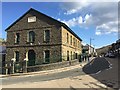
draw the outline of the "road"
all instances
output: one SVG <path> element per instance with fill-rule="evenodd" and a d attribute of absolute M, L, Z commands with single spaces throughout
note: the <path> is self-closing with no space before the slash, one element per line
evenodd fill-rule
<path fill-rule="evenodd" d="M 19 85 L 24 85 L 24 83 L 29 83 L 28 85 L 30 84 L 31 86 L 32 87 L 37 85 L 38 88 L 40 84 L 46 86 L 46 85 L 46 81 L 50 84 L 47 84 L 48 85 L 50 85 L 47 87 L 51 87 L 51 85 L 52 85 L 54 85 L 49 83 L 60 83 L 56 85 L 61 85 L 61 87 L 66 87 L 68 84 L 68 86 L 72 84 L 71 83 L 75 85 L 72 85 L 78 87 L 77 85 L 78 83 L 79 87 L 82 87 L 83 84 L 83 87 L 89 87 L 87 86 L 91 87 L 93 84 L 94 83 L 95 86 L 93 87 L 97 87 L 96 86 L 95 84 L 98 83 L 98 81 L 106 85 L 112 88 L 117 88 L 118 86 L 118 59 L 116 58 L 107 58 L 101 57 L 103 58 L 96 58 L 82 68 L 79 67 L 74 69 L 70 69 L 70 70 L 57 73 L 54 73 L 42 75 L 36 74 L 38 75 L 32 75 L 16 76 L 4 78 L 2 80 L 2 85 L 12 85 L 17 84 L 14 86 L 21 84 Z M 73 83 L 73 81 L 74 80 L 69 77 L 79 78 L 80 79 L 76 79 Z M 43 80 L 45 83 L 45 85 L 43 84 L 42 83 Z M 32 83 L 37 83 L 35 84 L 31 84 Z M 61 78 L 61 82 L 60 80 Z M 95 80 L 99 80 L 97 81 Z M 66 81 L 66 85 L 65 83 Z M 95 79 L 92 79 L 93 78 Z M 62 84 L 63 83 L 65 84 Z"/>
<path fill-rule="evenodd" d="M 34 82 L 48 81 L 52 80 L 65 78 L 68 77 L 72 77 L 76 76 L 85 75 L 85 73 L 83 73 L 81 68 L 78 68 L 74 69 L 67 71 L 57 73 L 44 75 L 32 75 L 28 76 L 30 75 L 24 76 L 21 77 L 21 76 L 8 77 L 3 79 L 2 81 L 2 85 L 18 84 L 20 83 L 31 82 L 33 83 Z"/>
<path fill-rule="evenodd" d="M 108 58 L 100 57 L 102 58 L 97 58 L 95 59 L 91 62 L 83 67 L 83 71 L 88 74 L 94 78 L 98 80 L 102 83 L 108 86 L 109 87 L 116 89 L 118 88 L 118 81 L 119 83 L 118 79 L 119 81 L 118 76 L 118 60 L 120 59 L 116 58 Z"/>

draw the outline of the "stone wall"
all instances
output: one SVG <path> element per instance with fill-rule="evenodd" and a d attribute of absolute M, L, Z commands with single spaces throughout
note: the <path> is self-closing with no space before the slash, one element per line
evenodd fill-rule
<path fill-rule="evenodd" d="M 53 20 L 52 20 L 45 16 L 39 13 L 32 10 L 30 12 L 25 15 L 23 16 L 25 17 L 20 18 L 20 20 L 18 22 L 14 23 L 14 25 L 7 30 L 7 48 L 6 61 L 10 61 L 13 57 L 14 59 L 14 53 L 15 51 L 19 51 L 20 55 L 20 61 L 25 59 L 26 55 L 26 51 L 27 52 L 32 49 L 33 50 L 35 51 L 36 55 L 36 61 L 37 59 L 36 63 L 40 63 L 44 61 L 37 61 L 39 60 L 43 60 L 43 54 L 44 50 L 50 50 L 50 54 L 55 57 L 57 56 L 61 56 L 61 35 L 60 26 Z M 36 42 L 32 43 L 27 42 L 28 35 L 29 31 L 34 31 L 35 35 L 35 41 Z M 44 30 L 50 30 L 50 42 L 44 42 Z M 15 41 L 15 37 L 16 33 L 20 33 L 20 40 L 19 44 L 16 44 Z M 34 22 L 28 23 L 28 17 L 32 17 L 30 16 L 36 16 L 36 22 Z"/>
<path fill-rule="evenodd" d="M 78 56 L 78 58 L 79 56 L 82 53 L 81 41 L 72 34 L 66 29 L 64 27 L 61 27 L 61 35 L 62 35 L 62 55 L 64 57 L 63 59 L 65 60 L 67 60 L 67 57 L 64 57 L 64 56 L 67 56 L 67 51 L 69 51 L 69 58 L 71 60 L 75 59 L 75 53 L 77 53 Z M 67 42 L 67 34 L 68 34 L 68 42 Z M 72 37 L 72 41 L 71 41 L 71 37 Z M 73 42 L 71 43 L 71 42 Z"/>
<path fill-rule="evenodd" d="M 59 62 L 57 60 L 57 56 L 58 58 L 61 57 L 61 45 L 49 46 L 45 45 L 47 46 L 33 46 L 29 47 L 31 46 L 27 47 L 15 47 L 11 49 L 12 48 L 7 48 L 7 54 L 6 61 L 10 61 L 13 57 L 14 59 L 14 53 L 15 51 L 19 51 L 20 55 L 19 60 L 22 61 L 26 58 L 26 53 L 30 50 L 34 50 L 34 51 L 36 55 L 35 56 L 36 58 L 35 63 L 38 64 L 42 64 L 44 61 L 44 51 L 46 50 L 50 50 L 50 63 L 57 62 Z"/>
<path fill-rule="evenodd" d="M 79 62 L 76 58 L 76 60 L 68 61 L 61 62 L 48 64 L 43 65 L 29 66 L 27 69 L 28 72 L 33 72 L 37 71 L 48 70 L 60 68 L 66 67 L 74 65 L 79 64 Z"/>

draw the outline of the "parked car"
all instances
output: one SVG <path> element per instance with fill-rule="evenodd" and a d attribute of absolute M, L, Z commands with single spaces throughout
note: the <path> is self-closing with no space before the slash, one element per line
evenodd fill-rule
<path fill-rule="evenodd" d="M 105 57 L 109 57 L 109 53 L 107 53 L 106 52 Z"/>
<path fill-rule="evenodd" d="M 109 57 L 111 58 L 115 58 L 115 55 L 113 53 L 109 53 Z"/>
<path fill-rule="evenodd" d="M 113 53 L 109 52 L 110 53 L 106 53 L 105 56 L 106 57 L 114 58 L 115 56 Z"/>

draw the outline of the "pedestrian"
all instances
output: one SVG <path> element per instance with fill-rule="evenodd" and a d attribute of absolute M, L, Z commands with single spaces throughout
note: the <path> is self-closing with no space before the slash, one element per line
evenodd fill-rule
<path fill-rule="evenodd" d="M 85 56 L 85 63 L 86 61 L 86 54 Z"/>
<path fill-rule="evenodd" d="M 81 62 L 83 62 L 83 55 L 81 55 Z"/>
<path fill-rule="evenodd" d="M 89 54 L 88 57 L 88 64 L 90 60 L 89 59 Z"/>

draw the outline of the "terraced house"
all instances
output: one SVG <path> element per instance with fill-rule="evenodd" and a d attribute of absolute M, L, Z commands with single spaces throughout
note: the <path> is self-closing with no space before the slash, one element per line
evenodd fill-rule
<path fill-rule="evenodd" d="M 78 37 L 67 25 L 48 16 L 38 11 L 31 8 L 30 10 L 29 10 L 22 16 L 6 29 L 7 35 L 7 48 L 6 61 L 10 61 L 12 60 L 16 62 L 27 60 L 29 66 L 39 65 L 47 63 L 53 63 L 61 61 L 77 59 L 79 59 L 79 57 L 82 51 L 81 48 L 81 38 Z"/>

